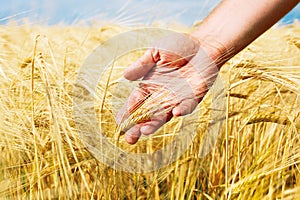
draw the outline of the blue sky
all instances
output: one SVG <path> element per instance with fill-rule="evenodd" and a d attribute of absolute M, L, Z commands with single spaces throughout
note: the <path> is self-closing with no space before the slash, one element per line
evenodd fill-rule
<path fill-rule="evenodd" d="M 51 0 L 0 0 L 0 24 L 4 24 L 12 20 L 19 21 L 24 18 L 27 18 L 30 22 L 42 24 L 55 24 L 59 23 L 72 24 L 82 21 L 86 22 L 95 20 L 100 21 L 104 21 L 111 20 L 117 23 L 129 25 L 133 25 L 137 23 L 150 23 L 155 20 L 166 21 L 164 22 L 175 21 L 190 25 L 206 16 L 221 0 Z M 294 10 L 285 17 L 282 21 L 286 23 L 291 23 L 296 18 L 300 20 L 300 3 Z"/>

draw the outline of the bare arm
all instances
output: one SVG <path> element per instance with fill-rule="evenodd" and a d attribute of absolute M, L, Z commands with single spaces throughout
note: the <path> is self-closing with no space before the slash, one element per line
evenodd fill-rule
<path fill-rule="evenodd" d="M 220 3 L 208 17 L 204 20 L 196 31 L 192 33 L 193 36 L 207 43 L 211 42 L 218 47 L 218 51 L 214 48 L 208 50 L 212 57 L 215 58 L 224 53 L 225 49 L 232 49 L 229 57 L 220 64 L 220 66 L 231 57 L 238 53 L 273 25 L 299 3 L 299 0 L 225 0 Z M 218 46 L 218 44 L 222 44 L 222 46 Z"/>

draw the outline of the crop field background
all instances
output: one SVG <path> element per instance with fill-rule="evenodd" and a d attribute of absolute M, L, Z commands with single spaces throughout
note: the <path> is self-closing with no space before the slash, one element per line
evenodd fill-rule
<path fill-rule="evenodd" d="M 13 21 L 0 26 L 0 150 L 0 199 L 300 199 L 300 25 L 298 21 L 284 26 L 275 26 L 224 65 L 220 73 L 224 86 L 224 116 L 219 119 L 222 125 L 214 148 L 205 156 L 199 156 L 203 143 L 212 110 L 210 93 L 199 106 L 200 112 L 194 140 L 181 157 L 173 163 L 153 172 L 134 174 L 113 169 L 95 158 L 82 143 L 74 121 L 73 110 L 73 101 L 75 84 L 79 69 L 87 58 L 100 44 L 118 34 L 136 28 L 116 24 L 66 25 L 47 25 L 26 23 L 22 24 Z M 138 58 L 142 52 L 133 52 L 115 61 L 116 65 L 121 67 L 114 68 L 109 82 L 99 83 L 94 107 L 98 115 L 102 131 L 114 144 L 116 127 L 114 108 L 108 99 L 113 98 L 115 86 L 122 86 L 121 77 L 124 69 Z M 180 118 L 171 121 L 151 137 L 146 137 L 133 146 L 126 144 L 123 135 L 118 140 L 118 144 L 124 151 L 136 153 L 153 153 L 173 140 L 180 122 Z M 152 27 L 168 28 L 180 32 L 190 33 L 197 25 L 187 27 L 175 24 L 152 23 Z M 126 96 L 131 92 L 122 87 L 122 93 Z M 103 101 L 104 93 L 108 96 L 107 101 Z"/>

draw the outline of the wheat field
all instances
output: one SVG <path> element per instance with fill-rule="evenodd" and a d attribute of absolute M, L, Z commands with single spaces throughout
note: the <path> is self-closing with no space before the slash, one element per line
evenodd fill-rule
<path fill-rule="evenodd" d="M 8 24 L 0 27 L 1 54 L 0 61 L 0 149 L 0 199 L 7 199 L 300 199 L 300 140 L 299 136 L 300 120 L 300 24 L 296 22 L 290 25 L 274 27 L 229 61 L 223 67 L 220 74 L 224 83 L 225 102 L 224 117 L 220 119 L 222 126 L 214 148 L 204 157 L 199 156 L 205 132 L 209 125 L 211 106 L 209 93 L 199 107 L 201 111 L 194 140 L 182 156 L 174 162 L 155 171 L 144 173 L 132 173 L 116 170 L 99 161 L 95 155 L 90 152 L 82 142 L 73 118 L 73 102 L 74 86 L 79 68 L 96 47 L 110 38 L 129 29 L 115 25 L 91 26 L 69 26 L 59 25 L 53 26 Z M 181 118 L 172 120 L 150 138 L 143 139 L 133 146 L 126 144 L 122 135 L 115 138 L 117 127 L 114 117 L 114 109 L 109 102 L 100 101 L 104 93 L 113 99 L 117 94 L 112 92 L 120 77 L 124 68 L 120 67 L 112 71 L 112 78 L 108 84 L 99 84 L 97 96 L 100 100 L 95 102 L 94 107 L 98 115 L 102 131 L 113 143 L 128 152 L 143 153 L 154 152 L 172 141 Z M 116 61 L 118 66 L 127 66 L 140 56 L 142 52 L 134 52 Z M 190 32 L 193 28 L 174 26 L 168 28 L 182 32 Z M 125 95 L 130 95 L 125 86 L 122 90 Z"/>

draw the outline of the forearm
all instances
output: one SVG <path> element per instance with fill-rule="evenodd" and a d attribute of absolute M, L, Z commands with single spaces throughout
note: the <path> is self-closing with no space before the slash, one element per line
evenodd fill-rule
<path fill-rule="evenodd" d="M 192 33 L 193 36 L 198 38 L 206 43 L 212 42 L 211 47 L 208 48 L 208 52 L 214 59 L 219 57 L 227 51 L 230 51 L 230 55 L 226 56 L 222 64 L 228 60 L 231 57 L 238 53 L 273 25 L 294 7 L 295 7 L 300 0 L 223 0 L 220 4 L 201 24 L 196 31 Z"/>

